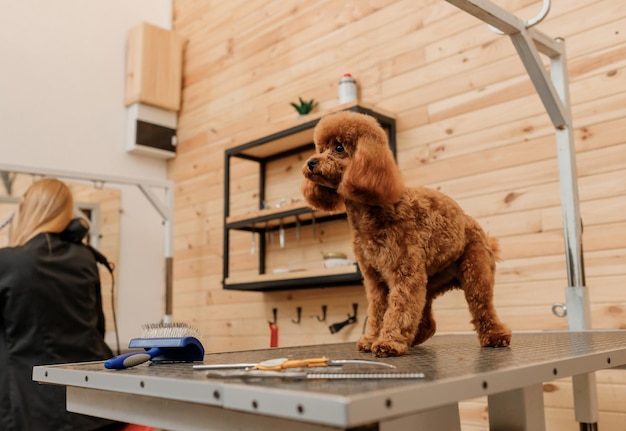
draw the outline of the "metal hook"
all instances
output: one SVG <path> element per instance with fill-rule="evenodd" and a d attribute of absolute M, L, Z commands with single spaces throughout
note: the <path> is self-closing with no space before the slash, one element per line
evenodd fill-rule
<path fill-rule="evenodd" d="M 551 0 L 543 0 L 542 8 L 538 14 L 535 17 L 525 21 L 525 28 L 528 29 L 538 24 L 546 17 L 550 10 L 551 6 Z M 497 34 L 504 35 L 505 33 L 493 26 L 489 25 L 490 30 Z"/>
<path fill-rule="evenodd" d="M 274 326 L 277 322 L 277 308 L 273 308 L 272 310 L 273 314 L 273 321 L 267 321 L 271 324 L 274 324 Z"/>
<path fill-rule="evenodd" d="M 105 182 L 100 180 L 93 180 L 93 186 L 95 189 L 100 190 L 104 189 Z"/>
<path fill-rule="evenodd" d="M 318 316 L 316 316 L 318 321 L 325 321 L 327 316 L 327 305 L 323 305 L 321 306 L 322 310 L 322 317 Z"/>
<path fill-rule="evenodd" d="M 301 321 L 301 317 L 302 307 L 297 307 L 297 320 L 293 320 L 292 318 L 292 323 L 297 324 L 299 324 Z"/>
<path fill-rule="evenodd" d="M 567 316 L 567 307 L 565 304 L 561 303 L 556 303 L 552 305 L 552 313 L 557 317 L 562 318 Z"/>
<path fill-rule="evenodd" d="M 354 303 L 352 304 L 353 308 L 353 314 L 352 316 L 348 315 L 349 318 L 355 322 L 357 321 L 357 317 L 358 303 Z"/>
<path fill-rule="evenodd" d="M 544 0 L 543 3 L 542 8 L 538 14 L 533 18 L 526 21 L 526 28 L 530 28 L 535 25 L 538 24 L 546 17 L 550 10 L 551 6 L 551 0 Z"/>

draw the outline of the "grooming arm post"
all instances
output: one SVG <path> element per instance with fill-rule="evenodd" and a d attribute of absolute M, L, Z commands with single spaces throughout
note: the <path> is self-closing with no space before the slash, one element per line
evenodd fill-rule
<path fill-rule="evenodd" d="M 580 216 L 574 141 L 571 111 L 569 100 L 567 65 L 564 40 L 557 39 L 548 54 L 551 62 L 550 75 L 547 74 L 528 30 L 523 29 L 519 32 L 509 35 L 555 127 L 560 185 L 568 285 L 566 293 L 569 330 L 579 331 L 591 328 L 590 312 L 588 290 L 585 285 L 582 240 L 582 224 Z"/>
<path fill-rule="evenodd" d="M 569 119 L 564 128 L 556 128 L 557 150 L 559 169 L 564 236 L 568 282 L 566 290 L 566 297 L 568 326 L 570 330 L 582 330 L 591 329 L 591 316 L 589 296 L 589 291 L 585 281 L 582 238 L 582 223 L 580 215 L 574 140 L 571 115 L 567 115 Z M 588 431 L 597 430 L 597 423 L 599 419 L 597 387 L 595 373 L 573 376 L 575 419 L 579 422 L 581 431 Z M 551 78 L 564 106 L 569 109 L 570 105 L 569 100 L 567 63 L 563 39 L 557 41 L 563 45 L 562 53 L 557 56 L 551 56 Z"/>
<path fill-rule="evenodd" d="M 141 191 L 159 213 L 163 219 L 165 231 L 164 247 L 165 263 L 165 314 L 163 318 L 163 323 L 171 323 L 173 310 L 173 215 L 174 195 L 173 186 L 164 188 L 165 194 L 165 204 L 162 204 L 158 198 L 150 188 L 143 184 L 137 185 Z"/>
<path fill-rule="evenodd" d="M 565 255 L 568 283 L 566 290 L 567 317 L 569 330 L 576 331 L 591 329 L 591 317 L 588 288 L 585 284 L 582 239 L 582 224 L 580 215 L 575 150 L 569 92 L 567 66 L 564 41 L 557 38 L 555 49 L 549 55 L 551 64 L 549 79 L 532 39 L 527 30 L 523 29 L 518 33 L 509 35 L 522 60 L 533 83 L 555 128 L 564 236 Z M 595 373 L 573 376 L 575 417 L 582 430 L 597 430 L 598 415 L 597 389 Z"/>
<path fill-rule="evenodd" d="M 570 330 L 585 330 L 591 328 L 591 320 L 588 293 L 585 283 L 582 240 L 582 223 L 580 215 L 574 140 L 571 114 L 567 112 L 567 122 L 561 127 L 556 128 L 557 155 L 559 166 L 562 211 L 568 282 L 568 288 L 566 293 L 568 323 Z M 551 57 L 551 79 L 559 96 L 563 102 L 563 105 L 569 108 L 568 76 L 565 49 L 563 48 L 562 53 Z M 564 40 L 557 41 L 564 46 Z"/>
<path fill-rule="evenodd" d="M 564 236 L 565 255 L 568 281 L 566 296 L 568 326 L 571 331 L 591 330 L 591 316 L 588 289 L 585 285 L 582 240 L 582 224 L 580 216 L 574 141 L 571 112 L 569 99 L 567 66 L 564 43 L 561 38 L 556 41 L 559 46 L 550 56 L 551 66 L 549 79 L 535 46 L 527 31 L 523 29 L 519 33 L 511 34 L 511 39 L 518 52 L 555 128 Z M 597 430 L 598 415 L 597 389 L 595 373 L 573 376 L 575 417 L 582 430 Z"/>
<path fill-rule="evenodd" d="M 553 40 L 537 30 L 528 28 L 531 24 L 524 22 L 488 0 L 445 0 L 478 18 L 504 34 L 509 35 L 537 91 L 556 130 L 560 185 L 568 285 L 566 291 L 568 326 L 571 331 L 591 329 L 591 323 L 588 288 L 585 286 L 582 241 L 582 226 L 579 210 L 579 206 L 574 142 L 564 41 L 560 39 Z M 573 378 L 576 421 L 580 422 L 580 430 L 597 430 L 598 413 L 595 374 L 578 375 Z M 551 70 L 549 78 L 539 56 L 539 52 L 549 57 L 551 62 Z"/>

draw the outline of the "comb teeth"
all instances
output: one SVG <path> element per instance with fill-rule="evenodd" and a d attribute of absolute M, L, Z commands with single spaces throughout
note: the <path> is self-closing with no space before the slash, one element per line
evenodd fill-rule
<path fill-rule="evenodd" d="M 186 323 L 174 322 L 172 323 L 154 323 L 142 325 L 143 330 L 141 338 L 174 338 L 193 337 L 199 339 L 200 337 L 199 331 L 196 328 L 192 327 Z"/>

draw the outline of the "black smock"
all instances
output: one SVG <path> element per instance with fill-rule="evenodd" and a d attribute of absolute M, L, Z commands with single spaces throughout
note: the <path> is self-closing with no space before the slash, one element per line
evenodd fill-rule
<path fill-rule="evenodd" d="M 38 365 L 103 360 L 112 357 L 112 352 L 104 341 L 104 317 L 102 309 L 99 274 L 95 257 L 85 245 L 63 241 L 59 234 L 40 233 L 22 246 L 0 249 L 0 429 L 4 431 L 21 431 L 58 430 L 77 431 L 103 429 L 117 429 L 120 424 L 104 419 L 66 412 L 65 387 L 61 386 L 40 384 L 32 380 L 32 367 Z"/>

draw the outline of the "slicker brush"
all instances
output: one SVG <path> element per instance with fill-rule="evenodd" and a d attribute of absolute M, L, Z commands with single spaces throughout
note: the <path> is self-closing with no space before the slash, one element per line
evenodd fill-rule
<path fill-rule="evenodd" d="M 143 348 L 145 351 L 138 351 L 122 354 L 105 361 L 104 366 L 108 369 L 122 369 L 132 367 L 150 361 L 155 362 L 190 362 L 203 360 L 204 354 L 204 349 L 199 339 L 201 338 L 198 330 L 185 323 L 176 322 L 172 323 L 162 323 L 146 324 L 142 326 L 143 331 L 141 337 L 132 339 L 129 344 L 129 348 Z"/>

